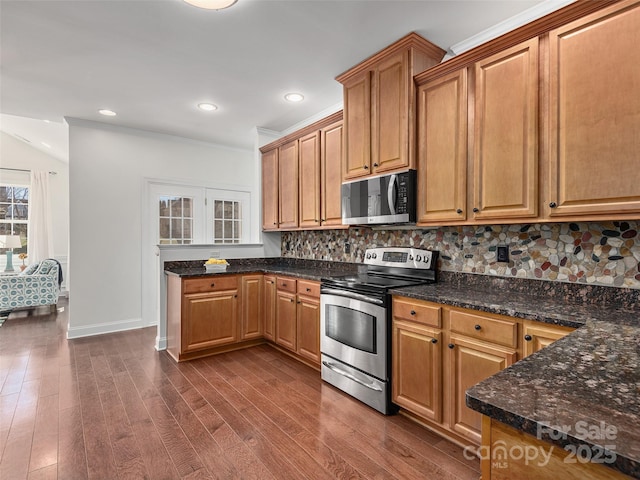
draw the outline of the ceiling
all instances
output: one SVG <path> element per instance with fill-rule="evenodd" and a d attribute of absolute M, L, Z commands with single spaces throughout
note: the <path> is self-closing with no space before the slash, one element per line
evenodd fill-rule
<path fill-rule="evenodd" d="M 27 117 L 42 127 L 42 120 L 49 120 L 48 128 L 64 128 L 63 117 L 93 120 L 246 149 L 253 148 L 255 126 L 280 131 L 328 109 L 340 107 L 343 91 L 334 77 L 413 30 L 446 50 L 486 29 L 519 14 L 522 23 L 566 4 L 566 0 L 433 1 L 429 0 L 239 0 L 233 7 L 220 11 L 202 10 L 178 0 L 43 0 L 0 0 L 0 50 L 2 62 L 0 82 L 0 128 L 10 134 L 31 135 L 16 117 Z M 306 99 L 297 105 L 284 101 L 285 92 L 301 92 Z M 216 112 L 205 112 L 196 107 L 199 102 L 210 102 L 220 106 Z M 118 112 L 116 117 L 102 117 L 97 111 L 104 108 Z M 37 149 L 41 147 L 39 138 L 28 138 Z"/>

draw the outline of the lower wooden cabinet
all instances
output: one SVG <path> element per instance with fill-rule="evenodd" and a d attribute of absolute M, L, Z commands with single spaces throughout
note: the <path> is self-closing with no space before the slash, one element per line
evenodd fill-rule
<path fill-rule="evenodd" d="M 264 295 L 263 299 L 264 303 L 263 307 L 264 317 L 264 325 L 263 336 L 268 340 L 275 341 L 276 302 L 276 276 L 264 275 Z"/>
<path fill-rule="evenodd" d="M 189 352 L 217 346 L 237 341 L 238 289 L 216 292 L 192 294 L 185 295 L 183 301 L 183 307 L 182 352 Z"/>
<path fill-rule="evenodd" d="M 564 327 L 423 301 L 405 297 L 394 296 L 392 306 L 393 324 L 392 339 L 392 401 L 434 430 L 461 443 L 481 445 L 482 415 L 466 406 L 466 390 L 517 361 L 571 332 L 572 328 Z"/>
<path fill-rule="evenodd" d="M 295 351 L 296 347 L 297 316 L 296 301 L 296 295 L 288 292 L 277 291 L 276 324 L 275 333 L 276 331 L 275 343 L 287 349 Z"/>
<path fill-rule="evenodd" d="M 319 325 L 320 319 L 320 303 L 319 298 L 310 297 L 305 295 L 298 295 L 297 306 L 297 346 L 296 351 L 299 355 L 319 364 L 320 362 L 320 329 Z M 300 284 L 304 282 L 297 282 Z"/>
<path fill-rule="evenodd" d="M 242 340 L 261 338 L 263 334 L 263 274 L 256 275 L 246 275 L 241 277 L 241 312 L 242 310 L 241 332 L 240 336 Z"/>

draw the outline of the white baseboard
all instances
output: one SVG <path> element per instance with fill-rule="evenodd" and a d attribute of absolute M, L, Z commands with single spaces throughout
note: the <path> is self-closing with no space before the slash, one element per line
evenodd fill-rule
<path fill-rule="evenodd" d="M 157 351 L 159 351 L 166 350 L 167 346 L 167 338 L 165 337 L 156 337 L 156 343 L 155 347 Z"/>
<path fill-rule="evenodd" d="M 67 339 L 72 339 L 90 336 L 112 333 L 142 328 L 146 327 L 141 318 L 135 318 L 137 319 L 132 319 L 115 322 L 104 323 L 87 326 L 69 327 L 67 331 Z"/>

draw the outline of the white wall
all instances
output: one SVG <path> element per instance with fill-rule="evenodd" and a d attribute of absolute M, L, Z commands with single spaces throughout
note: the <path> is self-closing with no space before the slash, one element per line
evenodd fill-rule
<path fill-rule="evenodd" d="M 69 173 L 70 195 L 70 273 L 73 280 L 74 290 L 70 302 L 69 338 L 96 334 L 147 326 L 142 320 L 142 228 L 145 178 L 164 179 L 198 185 L 212 183 L 238 186 L 250 191 L 253 199 L 259 192 L 259 172 L 255 167 L 254 152 L 188 140 L 176 137 L 75 119 L 67 119 L 70 126 L 70 160 Z M 260 237 L 259 215 L 254 212 L 252 216 L 252 238 Z"/>
<path fill-rule="evenodd" d="M 68 289 L 67 281 L 67 260 L 69 241 L 69 165 L 40 151 L 4 132 L 0 132 L 0 167 L 30 170 L 55 171 L 57 175 L 51 175 L 49 179 L 50 183 L 50 194 L 53 229 L 53 240 L 54 256 L 62 264 L 64 280 L 63 289 Z M 30 180 L 29 173 L 0 170 L 0 181 L 10 183 L 21 183 L 29 186 Z M 16 268 L 22 262 L 14 256 L 14 264 Z"/>

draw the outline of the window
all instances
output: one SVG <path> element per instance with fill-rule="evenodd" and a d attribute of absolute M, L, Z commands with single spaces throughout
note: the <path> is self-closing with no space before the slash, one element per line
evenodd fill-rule
<path fill-rule="evenodd" d="M 213 238 L 213 243 L 240 243 L 242 228 L 242 218 L 241 214 L 242 206 L 239 201 L 214 200 L 214 204 L 213 217 L 214 221 Z"/>
<path fill-rule="evenodd" d="M 22 247 L 13 249 L 14 254 L 27 253 L 27 242 L 29 207 L 29 190 L 28 186 L 20 185 L 10 185 L 4 184 L 0 186 L 0 235 L 20 235 Z"/>
<path fill-rule="evenodd" d="M 193 225 L 194 219 L 192 206 L 194 201 L 193 197 L 165 196 L 160 196 L 158 200 L 159 208 L 159 244 L 189 244 L 193 243 Z"/>

